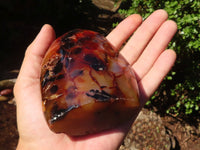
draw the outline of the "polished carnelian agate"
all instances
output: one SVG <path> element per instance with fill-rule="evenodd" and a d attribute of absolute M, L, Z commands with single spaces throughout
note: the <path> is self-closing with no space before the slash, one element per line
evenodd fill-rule
<path fill-rule="evenodd" d="M 54 41 L 47 52 L 42 63 L 41 78 L 41 86 L 44 115 L 51 130 L 57 133 L 65 133 L 71 136 L 77 136 L 95 133 L 114 128 L 127 122 L 133 117 L 139 107 L 140 104 L 138 96 L 138 89 L 136 80 L 132 69 L 126 61 L 118 52 L 114 51 L 110 43 L 101 34 L 88 30 L 77 30 L 73 30 L 65 34 Z"/>

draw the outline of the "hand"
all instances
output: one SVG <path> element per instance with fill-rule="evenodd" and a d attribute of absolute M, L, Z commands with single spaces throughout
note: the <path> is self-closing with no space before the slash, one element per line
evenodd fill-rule
<path fill-rule="evenodd" d="M 102 150 L 118 149 L 132 122 L 130 122 L 121 127 L 93 135 L 82 137 L 73 138 L 63 134 L 54 134 L 48 127 L 42 111 L 42 104 L 40 88 L 40 78 L 41 62 L 48 48 L 55 38 L 55 34 L 53 28 L 49 25 L 44 25 L 37 37 L 27 49 L 25 56 L 14 90 L 17 106 L 17 122 L 19 134 L 20 137 L 17 149 L 30 150 L 52 150 L 56 149 L 60 150 L 64 149 L 68 149 L 72 150 L 77 149 L 97 149 Z M 147 100 L 154 92 L 173 65 L 177 56 L 174 51 L 165 49 L 178 28 L 173 21 L 167 21 L 168 16 L 166 12 L 162 10 L 158 10 L 151 14 L 143 23 L 141 17 L 135 14 L 128 17 L 117 26 L 107 37 L 113 46 L 115 50 L 119 50 L 124 42 L 130 37 L 130 38 L 126 44 L 120 52 L 132 66 L 136 74 L 138 84 L 140 92 L 140 99 L 143 106 Z"/>

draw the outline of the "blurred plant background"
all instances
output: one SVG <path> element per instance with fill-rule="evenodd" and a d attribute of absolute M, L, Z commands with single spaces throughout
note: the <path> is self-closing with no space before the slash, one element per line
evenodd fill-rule
<path fill-rule="evenodd" d="M 190 118 L 192 114 L 194 120 L 199 119 L 200 117 L 200 0 L 174 0 L 168 1 L 160 0 L 162 1 L 148 0 L 133 0 L 129 1 L 125 0 L 124 3 L 129 3 L 129 7 L 123 9 L 119 9 L 119 13 L 128 16 L 135 13 L 142 15 L 143 19 L 147 18 L 152 12 L 158 9 L 163 9 L 167 11 L 169 15 L 169 19 L 173 20 L 177 23 L 178 27 L 178 32 L 170 43 L 168 48 L 174 49 L 176 52 L 178 57 L 175 66 L 165 79 L 160 87 L 151 98 L 147 103 L 146 107 L 156 107 L 158 111 L 165 112 L 171 115 L 176 117 L 180 117 L 187 116 L 186 118 Z"/>

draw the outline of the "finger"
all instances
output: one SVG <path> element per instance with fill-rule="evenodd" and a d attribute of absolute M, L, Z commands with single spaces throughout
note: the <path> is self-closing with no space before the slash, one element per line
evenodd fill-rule
<path fill-rule="evenodd" d="M 166 22 L 162 24 L 162 25 L 158 30 L 155 35 L 145 49 L 137 61 L 133 66 L 134 69 L 137 74 L 137 79 L 140 80 L 150 69 L 153 65 L 155 61 L 165 49 L 177 30 L 177 26 L 175 22 L 171 21 L 166 21 Z"/>
<path fill-rule="evenodd" d="M 130 64 L 133 64 L 139 57 L 148 43 L 154 35 L 158 29 L 162 24 L 162 23 L 166 21 L 168 17 L 168 14 L 163 10 L 157 10 L 148 17 L 136 31 L 132 37 L 127 43 L 122 50 L 121 53 L 127 60 Z"/>
<path fill-rule="evenodd" d="M 19 77 L 22 77 L 39 78 L 40 74 L 40 68 L 41 62 L 44 56 L 44 55 L 48 48 L 55 38 L 55 33 L 53 29 L 50 25 L 44 25 L 39 33 L 35 39 L 30 45 L 27 49 L 25 55 L 25 56 L 20 72 Z"/>
<path fill-rule="evenodd" d="M 118 25 L 117 26 L 107 37 L 107 38 L 111 43 L 114 48 L 114 49 L 119 50 L 123 43 L 130 37 L 140 24 L 141 24 L 142 20 L 141 16 L 136 14 L 134 14 L 128 17 L 124 20 Z"/>
<path fill-rule="evenodd" d="M 146 101 L 155 91 L 158 87 L 162 81 L 174 64 L 174 63 L 176 59 L 176 53 L 172 50 L 167 50 L 163 52 L 156 61 L 151 69 L 142 79 L 139 83 L 138 85 L 141 93 L 140 92 L 141 97 L 140 98 L 142 101 L 142 106 L 144 105 Z"/>
<path fill-rule="evenodd" d="M 42 58 L 53 40 L 54 40 L 55 36 L 55 35 L 54 31 L 52 27 L 48 25 L 44 25 L 40 32 L 37 36 L 36 38 L 33 42 L 27 49 L 23 63 L 18 77 L 14 88 L 14 94 L 16 99 L 17 107 L 17 118 L 19 132 L 23 130 L 22 134 L 23 133 L 31 134 L 29 129 L 35 124 L 37 124 L 37 129 L 32 130 L 36 133 L 36 130 L 40 131 L 40 129 L 44 127 L 45 122 L 42 110 L 41 94 L 40 89 L 40 71 Z"/>
<path fill-rule="evenodd" d="M 50 44 L 51 44 L 54 39 L 55 41 L 55 32 L 51 25 L 45 24 L 41 29 L 41 30 L 37 36 L 34 40 L 30 45 L 27 50 L 27 52 L 37 56 L 38 57 L 43 57 Z"/>

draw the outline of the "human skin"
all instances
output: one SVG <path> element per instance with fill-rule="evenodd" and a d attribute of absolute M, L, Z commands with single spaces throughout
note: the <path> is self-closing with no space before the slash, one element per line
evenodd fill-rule
<path fill-rule="evenodd" d="M 112 150 L 117 149 L 120 145 L 137 115 L 133 116 L 133 119 L 118 128 L 91 135 L 80 137 L 70 137 L 65 134 L 56 134 L 50 130 L 46 122 L 42 109 L 42 103 L 40 85 L 40 80 L 41 62 L 46 52 L 50 45 L 56 38 L 54 30 L 50 25 L 44 25 L 35 39 L 27 48 L 17 81 L 14 88 L 14 94 L 16 99 L 17 109 L 17 123 L 19 134 L 19 140 L 17 148 L 19 150 L 56 150 L 54 149 L 62 150 L 66 149 L 75 150 L 95 149 L 96 150 Z M 139 95 L 141 103 L 141 109 L 145 103 L 158 87 L 175 62 L 176 54 L 172 49 L 165 50 L 168 44 L 176 32 L 177 28 L 176 23 L 168 19 L 167 13 L 163 10 L 158 10 L 153 13 L 143 22 L 141 16 L 134 14 L 128 17 L 124 20 L 106 37 L 116 51 L 120 49 L 125 42 L 127 42 L 120 52 L 131 65 L 136 75 L 137 81 L 139 88 Z"/>

